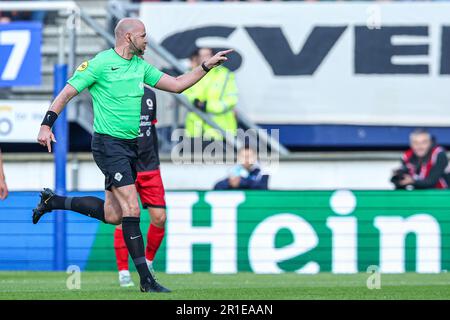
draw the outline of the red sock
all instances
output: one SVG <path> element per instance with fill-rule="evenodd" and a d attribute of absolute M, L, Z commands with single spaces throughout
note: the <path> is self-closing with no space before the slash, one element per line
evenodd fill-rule
<path fill-rule="evenodd" d="M 153 261 L 157 251 L 163 239 L 165 231 L 165 228 L 161 228 L 153 225 L 154 224 L 150 224 L 150 225 L 147 236 L 146 258 L 148 260 Z"/>
<path fill-rule="evenodd" d="M 123 235 L 122 229 L 116 228 L 114 234 L 114 246 L 116 257 L 117 266 L 119 271 L 125 270 L 129 270 L 128 263 L 128 249 L 127 249 Z"/>

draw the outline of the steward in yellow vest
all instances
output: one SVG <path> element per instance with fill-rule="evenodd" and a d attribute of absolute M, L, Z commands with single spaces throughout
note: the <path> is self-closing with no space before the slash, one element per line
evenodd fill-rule
<path fill-rule="evenodd" d="M 224 130 L 236 136 L 237 128 L 237 121 L 234 113 L 234 109 L 238 101 L 238 92 L 234 73 L 225 67 L 221 66 L 212 69 L 203 79 L 187 90 L 183 92 L 192 104 L 206 113 Z M 202 137 L 206 140 L 224 140 L 220 132 L 207 124 L 198 116 L 194 112 L 189 112 L 186 117 L 185 124 L 185 133 L 188 138 L 200 138 Z M 212 55 L 212 50 L 208 49 L 200 49 L 199 52 L 206 51 L 199 60 L 202 61 L 207 58 L 208 53 Z M 191 61 L 195 58 L 191 57 Z"/>

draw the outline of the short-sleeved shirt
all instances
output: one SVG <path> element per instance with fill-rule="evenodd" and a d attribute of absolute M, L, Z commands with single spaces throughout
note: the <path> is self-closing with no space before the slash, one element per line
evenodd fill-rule
<path fill-rule="evenodd" d="M 137 171 L 140 172 L 150 171 L 158 169 L 160 164 L 158 149 L 158 139 L 155 125 L 157 121 L 156 115 L 157 109 L 156 97 L 155 92 L 147 87 L 144 87 L 144 95 L 142 99 L 141 111 L 140 132 L 138 139 L 138 152 Z"/>
<path fill-rule="evenodd" d="M 141 100 L 144 93 L 144 83 L 154 87 L 160 79 L 163 73 L 139 57 L 135 56 L 128 60 L 122 57 L 112 48 L 101 52 L 92 59 L 81 64 L 77 69 L 72 77 L 68 81 L 79 93 L 87 87 L 93 99 L 94 119 L 94 132 L 105 134 L 118 138 L 127 139 L 132 139 L 137 137 L 139 133 L 139 129 L 141 108 Z"/>

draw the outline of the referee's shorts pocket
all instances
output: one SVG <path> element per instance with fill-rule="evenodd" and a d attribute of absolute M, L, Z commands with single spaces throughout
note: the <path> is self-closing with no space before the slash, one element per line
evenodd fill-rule
<path fill-rule="evenodd" d="M 105 157 L 106 159 L 105 151 L 105 147 L 104 142 L 101 136 L 95 133 L 94 133 L 91 144 L 91 147 L 94 160 L 97 165 L 104 175 L 106 175 L 106 170 Z"/>

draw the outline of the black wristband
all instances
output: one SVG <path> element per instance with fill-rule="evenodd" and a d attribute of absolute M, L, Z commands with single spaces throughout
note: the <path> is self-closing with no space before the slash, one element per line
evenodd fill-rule
<path fill-rule="evenodd" d="M 212 69 L 206 67 L 205 63 L 204 61 L 201 65 L 202 69 L 207 73 Z"/>
<path fill-rule="evenodd" d="M 52 128 L 53 124 L 54 124 L 58 117 L 58 114 L 52 111 L 47 111 L 47 112 L 41 124 L 42 125 L 46 125 Z"/>

